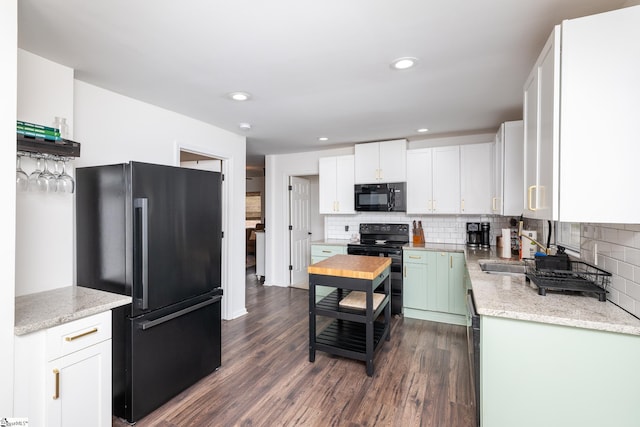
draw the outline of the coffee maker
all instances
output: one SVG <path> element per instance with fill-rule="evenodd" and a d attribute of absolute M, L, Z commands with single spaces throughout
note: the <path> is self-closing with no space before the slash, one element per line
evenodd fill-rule
<path fill-rule="evenodd" d="M 466 223 L 467 241 L 467 246 L 471 248 L 479 248 L 481 241 L 481 236 L 480 223 Z"/>
<path fill-rule="evenodd" d="M 480 224 L 480 234 L 481 232 L 480 241 L 480 247 L 484 249 L 486 249 L 490 248 L 490 223 L 488 222 L 484 222 Z"/>

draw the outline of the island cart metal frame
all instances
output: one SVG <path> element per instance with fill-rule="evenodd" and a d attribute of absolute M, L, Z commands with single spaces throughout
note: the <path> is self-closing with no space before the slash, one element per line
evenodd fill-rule
<path fill-rule="evenodd" d="M 314 363 L 316 350 L 336 355 L 366 362 L 366 372 L 368 376 L 372 376 L 374 372 L 374 354 L 384 340 L 390 341 L 391 297 L 390 264 L 382 272 L 372 279 L 364 279 L 321 274 L 309 274 L 309 361 Z M 340 307 L 338 303 L 352 291 L 362 291 L 366 293 L 366 308 L 363 310 Z M 316 335 L 316 316 L 324 316 L 336 319 L 317 335 Z M 330 286 L 336 289 L 316 303 L 316 286 Z M 373 294 L 381 286 L 385 297 L 374 311 L 373 302 Z M 384 321 L 377 320 L 383 312 Z"/>

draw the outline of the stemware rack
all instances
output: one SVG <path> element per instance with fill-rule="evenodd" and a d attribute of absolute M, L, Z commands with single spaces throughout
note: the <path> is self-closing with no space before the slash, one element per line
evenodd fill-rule
<path fill-rule="evenodd" d="M 64 139 L 57 141 L 48 141 L 43 138 L 31 137 L 17 134 L 17 146 L 18 154 L 32 157 L 36 157 L 45 155 L 49 158 L 56 158 L 62 160 L 68 160 L 73 158 L 80 157 L 80 143 L 73 141 Z"/>

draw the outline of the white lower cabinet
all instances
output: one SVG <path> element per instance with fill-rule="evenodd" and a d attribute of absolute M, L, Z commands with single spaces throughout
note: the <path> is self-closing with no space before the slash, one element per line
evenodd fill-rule
<path fill-rule="evenodd" d="M 28 417 L 30 425 L 57 427 L 112 426 L 112 380 L 111 311 L 102 313 L 22 336 L 17 336 L 15 342 L 15 362 L 14 417 Z"/>
<path fill-rule="evenodd" d="M 464 253 L 441 252 L 418 250 L 404 250 L 403 255 L 403 311 L 405 317 L 462 325 L 466 324 L 466 286 L 464 276 L 465 269 Z"/>

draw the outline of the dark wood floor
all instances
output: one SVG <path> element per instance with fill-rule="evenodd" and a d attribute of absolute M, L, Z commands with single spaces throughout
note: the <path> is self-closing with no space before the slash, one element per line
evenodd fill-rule
<path fill-rule="evenodd" d="M 374 359 L 375 375 L 367 378 L 364 363 L 317 352 L 315 363 L 308 362 L 308 291 L 293 288 L 265 287 L 256 281 L 252 269 L 248 269 L 246 300 L 248 315 L 229 321 L 222 321 L 222 367 L 138 422 L 136 426 L 303 426 L 436 426 L 465 427 L 473 425 L 474 412 L 470 390 L 465 331 L 464 327 L 397 317 L 393 319 L 391 341 L 385 343 Z M 121 420 L 114 420 L 115 427 L 127 425 Z"/>

